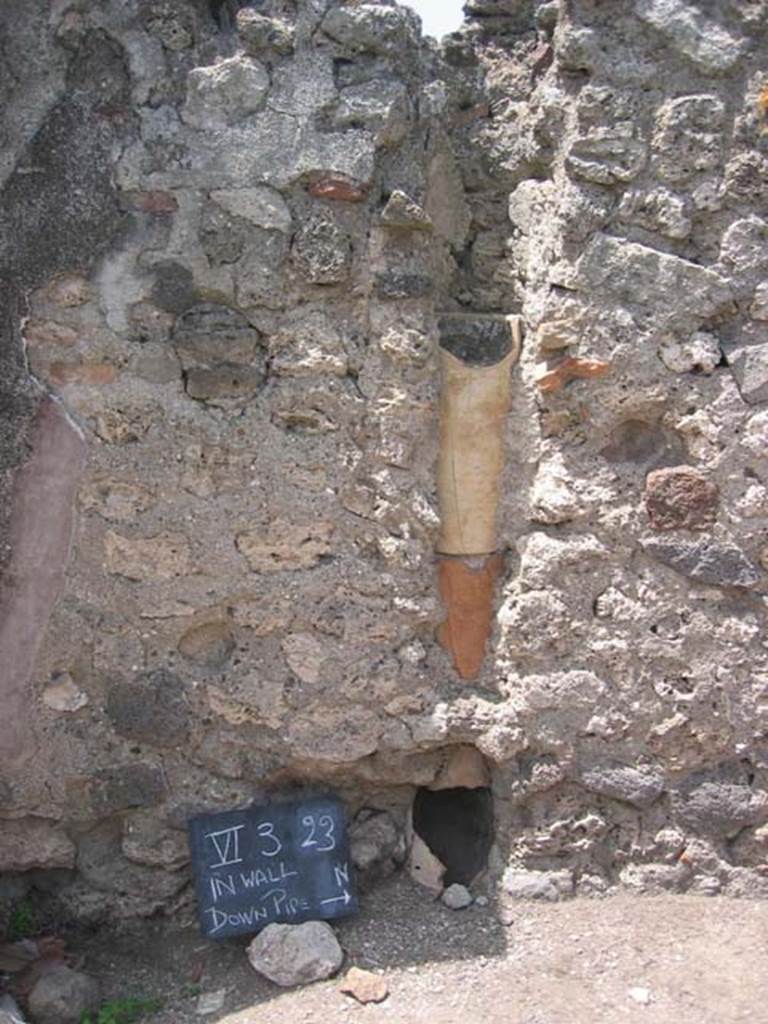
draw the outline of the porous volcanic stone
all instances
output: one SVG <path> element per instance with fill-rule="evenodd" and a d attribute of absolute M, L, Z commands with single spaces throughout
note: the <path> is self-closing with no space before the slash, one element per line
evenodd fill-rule
<path fill-rule="evenodd" d="M 650 805 L 660 796 L 664 789 L 663 777 L 657 771 L 618 764 L 593 765 L 582 773 L 581 781 L 585 788 L 594 793 L 631 804 L 642 808 Z"/>
<path fill-rule="evenodd" d="M 292 259 L 299 272 L 312 284 L 331 284 L 341 282 L 349 276 L 351 257 L 351 244 L 349 238 L 331 218 L 318 214 L 308 218 L 295 237 L 292 252 Z"/>
<path fill-rule="evenodd" d="M 326 922 L 312 921 L 300 925 L 270 924 L 252 941 L 247 950 L 249 960 L 254 969 L 281 987 L 292 987 L 330 978 L 340 967 L 343 961 L 343 953 L 332 928 Z"/>
<path fill-rule="evenodd" d="M 690 529 L 694 530 L 705 529 L 713 525 L 716 518 L 719 499 L 719 489 L 699 471 L 688 465 L 655 470 L 647 476 L 644 498 L 651 524 L 657 530 Z"/>
<path fill-rule="evenodd" d="M 162 770 L 157 766 L 141 761 L 127 764 L 110 766 L 101 769 L 90 782 L 90 802 L 94 814 L 106 816 L 128 808 L 153 806 L 162 802 L 166 795 L 166 786 Z"/>
<path fill-rule="evenodd" d="M 768 821 L 768 795 L 761 791 L 754 790 L 748 786 L 714 782 L 705 782 L 688 792 L 672 794 L 672 808 L 676 817 L 690 828 L 702 834 L 732 837 L 745 828 Z"/>
<path fill-rule="evenodd" d="M 292 51 L 294 43 L 294 33 L 292 27 L 281 19 L 268 17 L 250 9 L 244 9 L 237 12 L 237 30 L 245 51 L 252 56 L 267 50 L 272 50 L 280 54 L 286 54 Z"/>
<path fill-rule="evenodd" d="M 110 686 L 107 696 L 106 710 L 116 732 L 128 738 L 162 747 L 169 747 L 184 743 L 188 737 L 189 725 L 189 710 L 180 678 L 168 670 L 160 669 L 138 676 L 132 682 L 116 681 Z"/>
<path fill-rule="evenodd" d="M 741 549 L 730 543 L 713 541 L 706 537 L 694 542 L 671 540 L 646 540 L 641 543 L 647 554 L 683 575 L 707 585 L 750 588 L 760 581 L 760 572 Z"/>

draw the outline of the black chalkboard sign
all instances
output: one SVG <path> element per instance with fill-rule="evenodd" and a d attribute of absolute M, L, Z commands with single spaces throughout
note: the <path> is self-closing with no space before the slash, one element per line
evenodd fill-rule
<path fill-rule="evenodd" d="M 196 884 L 200 925 L 204 936 L 218 938 L 255 933 L 272 922 L 297 924 L 309 920 L 326 920 L 351 915 L 358 909 L 350 863 L 344 811 L 338 800 L 328 797 L 197 816 L 188 822 L 190 848 Z"/>

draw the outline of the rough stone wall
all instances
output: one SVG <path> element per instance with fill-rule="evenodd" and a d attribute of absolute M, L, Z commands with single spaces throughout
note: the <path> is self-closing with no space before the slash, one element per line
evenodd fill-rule
<path fill-rule="evenodd" d="M 438 47 L 420 38 L 417 18 L 394 3 L 266 2 L 254 4 L 75 0 L 21 12 L 2 4 L 4 49 L 28 38 L 40 56 L 10 79 L 1 258 L 5 312 L 2 471 L 13 483 L 3 595 L 0 746 L 0 872 L 59 869 L 60 898 L 70 914 L 145 913 L 188 899 L 184 820 L 193 810 L 225 808 L 299 785 L 332 785 L 357 809 L 388 808 L 401 822 L 416 787 L 435 783 L 456 748 L 476 747 L 490 765 L 498 835 L 490 869 L 508 892 L 549 897 L 614 887 L 762 893 L 768 844 L 764 684 L 767 496 L 768 256 L 764 2 L 470 0 L 466 27 Z M 528 332 L 514 379 L 498 537 L 506 556 L 494 631 L 481 677 L 463 684 L 434 637 L 443 615 L 435 579 L 438 312 L 522 313 Z"/>

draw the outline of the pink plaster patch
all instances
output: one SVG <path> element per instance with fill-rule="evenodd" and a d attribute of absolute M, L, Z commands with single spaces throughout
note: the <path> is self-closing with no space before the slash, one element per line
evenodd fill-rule
<path fill-rule="evenodd" d="M 38 652 L 53 608 L 62 588 L 71 540 L 74 500 L 85 457 L 85 442 L 59 405 L 47 397 L 40 407 L 35 427 L 32 454 L 16 476 L 10 526 L 11 558 L 0 589 L 0 761 L 7 768 L 17 766 L 34 754 L 32 694 L 30 684 Z"/>

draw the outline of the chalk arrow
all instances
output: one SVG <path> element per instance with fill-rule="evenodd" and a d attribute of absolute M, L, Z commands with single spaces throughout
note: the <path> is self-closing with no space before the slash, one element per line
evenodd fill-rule
<path fill-rule="evenodd" d="M 334 898 L 326 899 L 321 901 L 321 905 L 332 904 L 338 902 L 343 902 L 345 906 L 349 904 L 352 898 L 349 893 L 346 889 L 342 895 Z"/>

